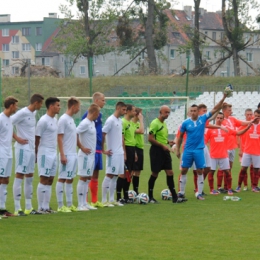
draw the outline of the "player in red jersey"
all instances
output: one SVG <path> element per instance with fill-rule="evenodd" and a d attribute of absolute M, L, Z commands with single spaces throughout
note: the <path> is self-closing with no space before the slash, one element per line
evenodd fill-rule
<path fill-rule="evenodd" d="M 242 130 L 238 132 L 229 128 L 227 132 L 221 129 L 208 129 L 205 138 L 207 144 L 209 140 L 210 144 L 211 169 L 208 175 L 208 179 L 210 188 L 210 194 L 216 195 L 220 193 L 214 189 L 214 173 L 217 167 L 217 166 L 227 175 L 229 175 L 229 171 L 230 167 L 228 155 L 228 139 L 232 136 L 240 135 L 246 132 L 250 128 L 250 124 Z M 220 127 L 224 119 L 223 113 L 219 112 L 216 118 L 216 125 Z M 228 194 L 230 195 L 234 194 L 231 188 L 231 182 L 228 182 Z"/>

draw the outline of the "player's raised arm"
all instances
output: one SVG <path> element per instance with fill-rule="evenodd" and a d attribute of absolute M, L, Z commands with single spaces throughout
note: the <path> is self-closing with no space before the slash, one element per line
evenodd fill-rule
<path fill-rule="evenodd" d="M 220 110 L 223 104 L 225 99 L 226 99 L 227 95 L 227 94 L 224 93 L 222 99 L 216 104 L 214 108 L 210 111 L 212 115 L 214 114 L 219 110 Z"/>

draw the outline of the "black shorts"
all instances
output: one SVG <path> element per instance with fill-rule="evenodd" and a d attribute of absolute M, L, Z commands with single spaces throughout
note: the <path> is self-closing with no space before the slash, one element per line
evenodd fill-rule
<path fill-rule="evenodd" d="M 125 162 L 125 164 L 127 167 L 130 173 L 134 168 L 135 158 L 135 147 L 133 146 L 125 146 L 127 159 Z"/>
<path fill-rule="evenodd" d="M 137 152 L 138 159 L 135 163 L 134 165 L 134 169 L 135 171 L 139 171 L 143 170 L 144 154 L 144 153 L 143 149 L 141 149 L 137 147 L 135 148 L 136 150 L 136 154 Z"/>
<path fill-rule="evenodd" d="M 162 170 L 172 170 L 172 161 L 171 156 L 169 151 L 164 151 L 161 147 L 153 145 L 151 145 L 150 152 L 150 161 L 151 171 L 154 173 L 158 173 Z"/>

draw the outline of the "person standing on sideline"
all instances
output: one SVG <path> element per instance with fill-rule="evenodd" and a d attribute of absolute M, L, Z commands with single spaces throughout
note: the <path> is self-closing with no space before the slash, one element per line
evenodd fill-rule
<path fill-rule="evenodd" d="M 97 208 L 92 206 L 86 201 L 86 197 L 88 192 L 88 186 L 94 171 L 95 162 L 96 142 L 97 142 L 96 135 L 96 130 L 94 121 L 98 118 L 100 109 L 99 105 L 93 104 L 89 106 L 87 117 L 81 121 L 77 128 L 77 133 L 78 147 L 80 148 L 78 152 L 78 171 L 79 179 L 77 187 L 78 201 L 78 211 L 92 210 L 96 210 Z"/>
<path fill-rule="evenodd" d="M 39 183 L 37 189 L 38 210 L 43 213 L 56 213 L 50 208 L 51 190 L 54 178 L 56 174 L 57 166 L 57 133 L 58 129 L 57 120 L 54 115 L 59 114 L 60 108 L 60 100 L 56 97 L 50 97 L 46 99 L 45 103 L 47 110 L 46 114 L 41 117 L 37 124 L 36 129 L 36 138 L 35 151 L 37 160 L 38 168 L 38 173 L 40 177 Z"/>
<path fill-rule="evenodd" d="M 168 131 L 166 123 L 164 122 L 168 117 L 170 113 L 170 108 L 165 105 L 160 107 L 159 116 L 150 123 L 149 133 L 148 140 L 151 144 L 150 153 L 150 163 L 152 172 L 150 178 L 148 182 L 148 187 L 149 203 L 159 203 L 154 199 L 153 193 L 154 185 L 160 171 L 164 169 L 167 176 L 167 185 L 169 189 L 172 194 L 172 203 L 180 203 L 186 201 L 186 199 L 178 198 L 175 188 L 173 176 L 172 163 L 170 152 L 170 147 L 168 147 L 168 143 L 171 147 L 175 142 L 168 140 Z"/>
<path fill-rule="evenodd" d="M 73 198 L 73 178 L 75 177 L 77 169 L 77 139 L 76 126 L 74 120 L 72 116 L 78 113 L 80 107 L 80 103 L 78 99 L 72 96 L 67 103 L 67 111 L 60 118 L 58 122 L 58 144 L 60 156 L 59 169 L 59 176 L 58 180 L 56 184 L 56 194 L 58 205 L 58 212 L 68 212 L 77 211 L 77 208 L 72 204 Z M 67 206 L 64 206 L 63 201 L 63 188 L 65 182 L 65 190 Z"/>
<path fill-rule="evenodd" d="M 204 137 L 205 128 L 207 120 L 222 107 L 222 105 L 227 95 L 224 93 L 223 97 L 215 107 L 209 112 L 203 115 L 199 116 L 199 110 L 197 105 L 191 105 L 190 111 L 191 117 L 185 120 L 182 124 L 180 131 L 180 136 L 177 141 L 176 150 L 176 156 L 180 159 L 180 148 L 184 134 L 186 133 L 187 137 L 184 151 L 182 156 L 181 171 L 181 177 L 179 181 L 180 185 L 180 191 L 179 193 L 181 197 L 185 197 L 185 190 L 188 170 L 192 165 L 194 161 L 196 166 L 198 177 L 197 182 L 198 186 L 197 199 L 204 200 L 202 193 L 204 185 L 203 169 L 205 168 L 204 147 L 205 146 Z"/>
<path fill-rule="evenodd" d="M 96 130 L 97 136 L 97 140 L 95 158 L 95 165 L 93 175 L 89 183 L 89 188 L 91 192 L 91 205 L 95 207 L 104 207 L 104 205 L 99 201 L 98 200 L 98 183 L 99 171 L 103 169 L 102 156 L 102 114 L 100 111 L 98 118 L 94 121 L 95 123 Z M 105 103 L 105 98 L 104 94 L 99 92 L 95 92 L 92 97 L 93 101 L 94 104 L 98 105 L 101 109 L 104 107 Z M 88 111 L 83 115 L 82 120 L 87 117 Z"/>
<path fill-rule="evenodd" d="M 36 111 L 40 109 L 42 105 L 44 98 L 41 94 L 34 94 L 30 100 L 30 105 L 21 109 L 15 114 L 11 116 L 12 122 L 16 130 L 13 136 L 16 141 L 15 146 L 15 152 L 16 174 L 13 185 L 13 193 L 15 209 L 15 215 L 20 215 L 20 216 L 24 214 L 29 215 L 41 214 L 41 213 L 33 209 L 32 205 L 33 183 L 33 177 L 35 166 L 35 143 Z M 23 212 L 21 209 L 21 204 L 22 182 L 24 178 L 25 211 Z"/>
<path fill-rule="evenodd" d="M 12 168 L 12 146 L 13 128 L 12 121 L 10 116 L 15 113 L 18 107 L 17 105 L 18 101 L 15 97 L 9 96 L 4 101 L 4 111 L 0 115 L 0 215 L 7 216 L 15 216 L 6 209 L 7 190 L 7 186 L 9 183 L 9 177 L 11 176 Z"/>
<path fill-rule="evenodd" d="M 135 129 L 135 136 L 136 144 L 135 148 L 137 155 L 137 160 L 134 165 L 134 168 L 132 172 L 132 175 L 133 189 L 136 193 L 138 195 L 139 182 L 140 174 L 143 169 L 144 153 L 144 125 L 143 120 L 142 109 L 138 108 L 136 108 L 136 115 L 132 118 L 132 122 Z"/>
<path fill-rule="evenodd" d="M 135 136 L 135 129 L 133 124 L 132 119 L 136 114 L 135 108 L 132 104 L 127 104 L 126 107 L 126 114 L 125 114 L 123 119 L 122 120 L 122 129 L 124 148 L 125 160 L 125 164 L 127 171 L 125 171 L 125 175 L 124 178 L 118 177 L 117 182 L 117 201 L 124 204 L 125 203 L 129 203 L 128 191 L 130 186 L 131 180 L 131 174 L 134 168 L 135 161 L 137 161 L 137 156 L 135 147 L 136 143 Z M 124 197 L 124 199 L 121 199 L 121 191 L 123 187 Z"/>
<path fill-rule="evenodd" d="M 102 143 L 102 150 L 106 157 L 106 174 L 103 181 L 102 186 L 102 203 L 109 207 L 113 207 L 114 205 L 119 206 L 124 206 L 124 204 L 114 200 L 114 193 L 116 188 L 117 182 L 117 176 L 124 177 L 124 153 L 123 144 L 122 127 L 122 123 L 121 116 L 125 115 L 126 111 L 126 105 L 122 102 L 117 102 L 115 112 L 106 120 L 105 124 L 102 129 L 103 136 Z M 109 190 L 109 200 L 107 200 L 107 194 Z M 104 146 L 106 140 L 106 151 Z"/>

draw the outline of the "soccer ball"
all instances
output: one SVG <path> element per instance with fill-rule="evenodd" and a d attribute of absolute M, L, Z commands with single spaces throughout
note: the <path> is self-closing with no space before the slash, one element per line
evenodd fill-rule
<path fill-rule="evenodd" d="M 224 95 L 225 93 L 227 95 L 227 97 L 231 97 L 233 94 L 233 86 L 230 84 L 229 84 L 225 87 L 224 91 Z"/>
<path fill-rule="evenodd" d="M 164 189 L 163 191 L 162 189 L 161 196 L 163 200 L 171 200 L 172 199 L 172 195 L 169 189 Z"/>
<path fill-rule="evenodd" d="M 129 190 L 128 192 L 128 196 L 130 201 L 135 202 L 135 201 L 137 197 L 137 195 L 135 191 L 133 190 Z"/>
<path fill-rule="evenodd" d="M 137 203 L 140 204 L 147 204 L 149 201 L 149 196 L 145 193 L 140 193 L 137 197 Z"/>

